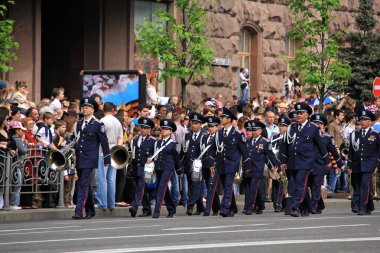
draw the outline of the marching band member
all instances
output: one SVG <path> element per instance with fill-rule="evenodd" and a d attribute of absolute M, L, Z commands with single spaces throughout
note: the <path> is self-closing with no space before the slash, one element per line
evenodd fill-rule
<path fill-rule="evenodd" d="M 360 215 L 370 215 L 374 209 L 374 205 L 370 186 L 372 177 L 376 167 L 380 169 L 380 135 L 370 127 L 375 119 L 375 115 L 369 110 L 362 111 L 360 116 L 361 130 L 355 130 L 350 136 L 350 141 L 348 157 L 348 163 L 349 173 L 352 172 L 352 178 L 351 183 L 354 189 L 354 193 L 357 193 L 358 199 L 358 210 L 353 209 L 353 212 L 357 212 Z"/>
<path fill-rule="evenodd" d="M 176 208 L 169 190 L 168 189 L 168 184 L 175 170 L 180 174 L 180 165 L 179 156 L 176 147 L 177 143 L 171 139 L 171 134 L 176 131 L 176 126 L 174 122 L 168 119 L 160 120 L 161 134 L 162 139 L 156 141 L 155 146 L 155 152 L 161 151 L 159 153 L 155 158 L 155 167 L 154 169 L 156 173 L 157 181 L 156 202 L 154 212 L 151 218 L 159 218 L 162 205 L 164 200 L 167 208 L 168 212 L 167 218 L 172 218 L 176 212 Z M 153 158 L 148 158 L 146 162 L 151 162 Z"/>
<path fill-rule="evenodd" d="M 78 122 L 76 129 L 76 137 L 77 141 L 76 148 L 76 165 L 78 176 L 78 180 L 77 203 L 74 216 L 71 217 L 74 219 L 90 219 L 95 216 L 94 202 L 93 197 L 92 189 L 90 184 L 93 170 L 98 167 L 99 147 L 101 144 L 104 158 L 104 166 L 106 167 L 111 164 L 111 160 L 109 146 L 107 136 L 106 136 L 104 124 L 98 120 L 92 115 L 99 109 L 97 102 L 92 97 L 86 97 L 81 100 L 81 105 L 83 113 L 84 119 Z M 86 216 L 83 218 L 83 208 L 85 205 Z"/>
<path fill-rule="evenodd" d="M 245 215 L 251 215 L 253 214 L 257 204 L 256 214 L 262 214 L 262 212 L 265 208 L 265 204 L 263 199 L 261 199 L 261 195 L 259 191 L 259 186 L 261 178 L 262 180 L 265 164 L 265 159 L 268 158 L 272 163 L 275 167 L 280 168 L 280 162 L 275 156 L 272 150 L 272 146 L 270 142 L 265 138 L 261 136 L 262 130 L 266 125 L 257 120 L 245 122 L 244 126 L 246 130 L 251 132 L 252 138 L 247 139 L 246 143 L 250 159 L 251 157 L 252 168 L 244 168 L 244 177 L 248 178 L 247 183 L 245 202 L 245 206 L 244 210 L 246 210 Z"/>
<path fill-rule="evenodd" d="M 238 129 L 232 125 L 232 122 L 238 118 L 227 108 L 223 108 L 221 116 L 221 124 L 224 126 L 216 134 L 215 140 L 212 147 L 216 152 L 216 168 L 220 177 L 221 183 L 224 189 L 224 195 L 221 204 L 221 208 L 219 214 L 223 217 L 233 217 L 237 210 L 237 208 L 233 190 L 234 177 L 239 168 L 241 157 L 243 157 L 243 166 L 248 168 L 252 166 L 248 153 L 243 134 Z"/>
<path fill-rule="evenodd" d="M 141 127 L 140 134 L 131 141 L 132 159 L 132 167 L 134 180 L 136 185 L 134 199 L 131 207 L 129 211 L 132 217 L 136 216 L 139 204 L 142 204 L 143 210 L 142 208 L 143 213 L 139 216 L 142 217 L 151 216 L 151 208 L 149 199 L 146 193 L 145 188 L 146 184 L 144 174 L 144 166 L 148 158 L 153 156 L 156 139 L 150 136 L 150 132 L 154 127 L 155 125 L 153 121 L 147 118 L 142 117 L 138 119 L 138 123 Z"/>
<path fill-rule="evenodd" d="M 281 211 L 285 205 L 283 205 L 284 196 L 283 185 L 284 183 L 280 180 L 273 180 L 272 183 L 272 199 L 274 210 L 274 212 L 281 212 Z M 284 134 L 288 131 L 288 127 L 291 123 L 290 119 L 285 116 L 281 116 L 278 120 L 279 130 L 280 128 L 280 133 L 277 135 L 273 137 L 272 144 L 273 150 L 279 150 L 283 140 Z M 279 172 L 282 173 L 284 172 Z"/>
<path fill-rule="evenodd" d="M 318 153 L 316 155 L 315 164 L 309 177 L 309 184 L 311 191 L 311 196 L 309 204 L 307 208 L 313 214 L 321 214 L 324 208 L 324 204 L 323 200 L 321 196 L 321 188 L 324 181 L 324 177 L 327 173 L 325 166 L 323 157 Z M 334 143 L 332 136 L 325 133 L 325 127 L 327 124 L 327 120 L 325 115 L 317 114 L 313 114 L 310 119 L 310 121 L 318 125 L 323 136 L 323 140 L 326 146 L 327 151 L 331 154 L 337 163 L 338 167 L 342 170 L 344 169 L 344 163 L 340 156 Z"/>
<path fill-rule="evenodd" d="M 284 143 L 280 146 L 279 157 L 281 164 L 282 170 L 289 170 L 288 174 L 289 182 L 289 192 L 292 197 L 288 200 L 291 210 L 289 214 L 295 217 L 299 217 L 300 213 L 300 205 L 305 196 L 305 192 L 307 184 L 307 180 L 315 161 L 315 155 L 318 151 L 323 158 L 327 168 L 331 168 L 331 163 L 318 126 L 308 120 L 309 117 L 312 113 L 312 108 L 304 102 L 295 104 L 297 112 L 297 123 L 292 123 L 287 133 L 284 138 Z"/>
<path fill-rule="evenodd" d="M 207 194 L 206 205 L 204 213 L 204 216 L 210 216 L 211 207 L 213 212 L 212 215 L 214 216 L 218 215 L 218 212 L 220 208 L 220 203 L 219 196 L 216 190 L 219 180 L 219 175 L 217 171 L 214 166 L 215 166 L 215 160 L 214 156 L 215 152 L 212 151 L 211 148 L 207 150 L 202 159 L 202 172 L 206 187 L 207 187 Z M 202 145 L 205 149 L 206 148 L 213 143 L 215 139 L 215 135 L 218 129 L 220 123 L 220 119 L 214 116 L 205 117 L 206 119 L 209 134 L 207 138 L 203 138 Z"/>
<path fill-rule="evenodd" d="M 201 114 L 194 112 L 189 115 L 192 130 L 188 133 L 186 133 L 183 143 L 180 155 L 180 159 L 184 158 L 184 172 L 187 176 L 189 196 L 188 197 L 186 215 L 193 215 L 193 209 L 195 204 L 197 204 L 197 210 L 195 215 L 200 215 L 204 210 L 203 202 L 201 197 L 203 186 L 203 180 L 198 181 L 192 179 L 192 168 L 194 160 L 198 159 L 201 153 L 201 147 L 202 139 L 207 138 L 207 132 L 202 128 L 202 124 L 205 122 L 205 118 Z"/>

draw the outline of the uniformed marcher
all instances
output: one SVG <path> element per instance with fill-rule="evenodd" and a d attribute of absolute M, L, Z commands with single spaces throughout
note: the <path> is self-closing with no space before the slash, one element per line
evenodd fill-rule
<path fill-rule="evenodd" d="M 247 183 L 244 210 L 246 210 L 245 215 L 251 215 L 255 212 L 257 214 L 261 214 L 265 208 L 265 204 L 263 199 L 261 199 L 261 194 L 259 190 L 259 184 L 263 177 L 264 168 L 266 163 L 267 157 L 272 163 L 275 167 L 276 171 L 280 166 L 280 162 L 276 157 L 272 150 L 272 144 L 265 138 L 261 136 L 262 130 L 266 125 L 257 120 L 247 121 L 244 124 L 246 131 L 250 131 L 252 135 L 252 138 L 247 138 L 246 143 L 252 165 L 252 167 L 243 169 L 244 173 L 244 177 L 247 178 Z"/>
<path fill-rule="evenodd" d="M 380 169 L 380 162 L 379 158 L 380 154 L 380 136 L 378 132 L 374 131 L 371 127 L 372 123 L 375 119 L 375 115 L 369 110 L 362 111 L 360 116 L 361 130 L 355 130 L 350 136 L 350 141 L 348 157 L 348 165 L 349 173 L 352 172 L 351 181 L 354 191 L 358 193 L 359 200 L 358 203 L 358 210 L 352 210 L 356 212 L 360 215 L 370 215 L 374 209 L 374 205 L 370 187 L 372 178 L 376 167 Z"/>
<path fill-rule="evenodd" d="M 279 179 L 280 180 L 272 180 L 272 194 L 271 194 L 273 206 L 274 208 L 274 212 L 281 212 L 285 207 L 285 203 L 286 199 L 284 199 L 284 193 L 285 195 L 284 188 L 284 184 L 283 180 Z M 278 124 L 279 126 L 280 132 L 278 135 L 274 136 L 272 141 L 271 142 L 273 149 L 273 150 L 277 150 L 277 156 L 281 145 L 284 140 L 284 136 L 288 129 L 288 127 L 291 123 L 290 119 L 285 116 L 281 116 L 278 120 Z M 280 172 L 281 176 L 285 177 L 287 175 L 283 172 Z M 284 173 L 285 175 L 281 174 Z"/>
<path fill-rule="evenodd" d="M 324 176 L 327 175 L 327 170 L 324 163 L 324 160 L 321 155 L 317 152 L 316 157 L 315 164 L 309 177 L 308 183 L 311 190 L 311 194 L 310 201 L 307 206 L 307 212 L 314 214 L 320 214 L 324 208 L 324 203 L 321 194 L 321 188 L 323 184 L 324 180 Z M 330 153 L 335 160 L 337 164 L 339 169 L 344 169 L 344 163 L 334 143 L 334 139 L 329 135 L 325 133 L 324 129 L 327 124 L 327 120 L 325 115 L 319 114 L 313 114 L 310 119 L 310 121 L 318 125 L 320 128 L 321 133 L 323 133 L 323 140 L 326 146 L 327 151 Z"/>
<path fill-rule="evenodd" d="M 188 188 L 188 193 L 187 208 L 186 215 L 193 215 L 193 210 L 196 203 L 197 207 L 197 210 L 194 214 L 199 216 L 204 210 L 203 201 L 201 197 L 203 188 L 203 180 L 193 180 L 192 178 L 193 162 L 200 157 L 201 153 L 201 146 L 203 139 L 207 139 L 208 133 L 202 128 L 202 124 L 205 122 L 205 118 L 201 114 L 194 112 L 189 115 L 192 130 L 186 134 L 183 142 L 180 155 L 180 159 L 184 161 L 183 163 L 184 172 L 187 176 Z"/>
<path fill-rule="evenodd" d="M 74 219 L 91 219 L 95 214 L 93 195 L 90 183 L 94 169 L 98 168 L 99 148 L 100 144 L 103 151 L 105 167 L 111 165 L 111 160 L 109 146 L 107 137 L 105 133 L 105 128 L 103 123 L 96 119 L 93 115 L 98 109 L 98 103 L 91 97 L 86 97 L 81 100 L 80 104 L 83 112 L 84 119 L 77 123 L 76 134 L 76 165 L 78 177 L 77 203 L 74 216 L 71 217 Z M 86 216 L 83 218 L 83 208 L 85 205 Z"/>
<path fill-rule="evenodd" d="M 174 122 L 168 119 L 160 120 L 161 134 L 162 139 L 156 141 L 155 146 L 155 153 L 161 150 L 157 156 L 154 159 L 155 164 L 154 169 L 156 173 L 157 186 L 156 195 L 156 202 L 154 212 L 151 218 L 159 218 L 162 205 L 164 200 L 168 213 L 167 218 L 172 218 L 176 212 L 176 208 L 169 190 L 168 189 L 168 184 L 175 170 L 181 175 L 180 166 L 179 155 L 176 149 L 177 143 L 171 139 L 171 134 L 176 131 L 176 126 Z M 150 162 L 152 158 L 148 158 L 147 161 Z"/>
<path fill-rule="evenodd" d="M 138 209 L 138 205 L 142 204 L 142 209 L 143 213 L 139 217 L 144 217 L 152 215 L 150 203 L 145 187 L 146 186 L 144 174 L 144 167 L 148 158 L 153 156 L 156 139 L 150 135 L 150 131 L 154 128 L 155 125 L 153 121 L 147 118 L 142 117 L 137 120 L 141 128 L 140 130 L 140 134 L 131 141 L 132 159 L 132 167 L 134 180 L 136 185 L 134 199 L 131 207 L 129 211 L 132 217 L 135 217 Z"/>
<path fill-rule="evenodd" d="M 281 145 L 279 153 L 279 158 L 282 164 L 282 170 L 289 170 L 287 174 L 289 181 L 289 194 L 293 197 L 288 200 L 290 208 L 290 215 L 297 217 L 300 215 L 300 205 L 305 196 L 308 177 L 314 164 L 317 151 L 322 156 L 327 168 L 331 168 L 331 162 L 322 138 L 322 135 L 318 126 L 308 120 L 309 117 L 312 113 L 312 108 L 305 103 L 297 103 L 295 107 L 297 111 L 297 123 L 292 123 L 284 139 L 283 145 Z M 289 214 L 287 211 L 285 214 Z"/>
<path fill-rule="evenodd" d="M 214 216 L 218 215 L 218 211 L 220 210 L 220 203 L 219 196 L 216 190 L 218 185 L 219 179 L 219 175 L 215 167 L 215 152 L 209 148 L 206 152 L 202 158 L 202 172 L 206 187 L 207 187 L 207 194 L 206 205 L 204 213 L 204 216 L 209 216 L 212 208 L 212 215 Z M 202 145 L 203 149 L 202 150 L 206 148 L 214 142 L 215 136 L 216 133 L 220 124 L 220 119 L 214 116 L 205 117 L 206 119 L 209 134 L 207 138 L 203 138 Z"/>
<path fill-rule="evenodd" d="M 221 208 L 219 214 L 223 217 L 233 217 L 237 210 L 233 187 L 235 174 L 238 172 L 241 159 L 244 167 L 249 168 L 252 166 L 245 143 L 244 134 L 232 125 L 232 121 L 237 119 L 235 115 L 229 110 L 227 108 L 223 108 L 221 116 L 221 124 L 224 126 L 216 134 L 215 140 L 213 144 L 213 148 L 216 154 L 216 168 L 219 174 L 221 182 L 224 189 L 224 195 L 221 204 Z"/>

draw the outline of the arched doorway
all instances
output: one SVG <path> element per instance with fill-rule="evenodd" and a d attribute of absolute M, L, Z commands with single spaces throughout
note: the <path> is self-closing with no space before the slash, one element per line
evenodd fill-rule
<path fill-rule="evenodd" d="M 239 48 L 240 62 L 240 66 L 237 71 L 239 75 L 240 68 L 245 68 L 249 70 L 250 76 L 250 80 L 251 86 L 249 90 L 249 97 L 256 96 L 257 92 L 261 90 L 262 60 L 262 40 L 261 29 L 254 23 L 247 22 L 243 25 L 239 35 Z M 237 90 L 238 94 L 236 95 L 240 96 L 240 86 Z"/>

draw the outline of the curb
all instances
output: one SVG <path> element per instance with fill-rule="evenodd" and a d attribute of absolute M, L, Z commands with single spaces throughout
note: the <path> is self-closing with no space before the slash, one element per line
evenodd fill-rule
<path fill-rule="evenodd" d="M 53 220 L 71 220 L 71 218 L 74 213 L 74 209 L 59 208 L 45 209 L 40 209 L 30 210 L 0 211 L 0 223 L 9 222 L 25 222 L 30 221 Z M 101 209 L 96 209 L 96 218 L 108 218 L 112 217 L 125 218 L 131 218 L 128 207 L 117 207 L 112 211 L 108 210 L 104 211 Z M 326 209 L 345 209 L 350 212 L 351 206 L 351 202 L 346 199 L 326 199 L 325 202 Z M 240 212 L 243 208 L 244 202 L 242 197 L 238 197 L 237 204 Z M 185 216 L 186 209 L 180 206 L 177 209 L 177 215 L 181 216 Z M 273 212 L 273 207 L 271 203 L 267 202 L 265 212 Z M 375 207 L 380 209 L 380 203 L 377 201 L 375 201 Z M 162 215 L 166 215 L 166 209 L 164 206 L 162 209 Z"/>

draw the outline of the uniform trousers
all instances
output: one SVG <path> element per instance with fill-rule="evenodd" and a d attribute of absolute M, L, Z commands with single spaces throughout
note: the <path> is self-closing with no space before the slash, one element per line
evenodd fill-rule
<path fill-rule="evenodd" d="M 203 180 L 197 181 L 192 180 L 191 173 L 189 173 L 188 175 L 187 173 L 188 185 L 188 192 L 187 209 L 192 211 L 194 207 L 195 203 L 197 206 L 197 211 L 203 212 L 204 208 L 202 199 L 203 187 Z"/>
<path fill-rule="evenodd" d="M 358 192 L 359 201 L 358 202 L 359 211 L 373 211 L 374 207 L 373 198 L 371 190 L 371 184 L 373 173 L 368 172 L 364 173 L 353 173 L 352 176 L 352 180 L 353 184 L 354 192 Z"/>
<path fill-rule="evenodd" d="M 172 198 L 169 190 L 168 189 L 168 184 L 174 172 L 172 171 L 158 171 L 156 172 L 157 184 L 156 201 L 155 205 L 154 214 L 159 215 L 164 199 L 165 201 L 166 207 L 169 213 L 174 214 L 176 213 L 176 208 Z"/>
<path fill-rule="evenodd" d="M 291 207 L 292 210 L 299 210 L 300 205 L 304 198 L 305 197 L 308 180 L 308 177 L 311 172 L 311 170 L 291 170 L 289 174 L 290 178 L 289 179 L 289 183 L 290 187 L 289 188 L 293 191 L 291 194 L 292 198 Z"/>
<path fill-rule="evenodd" d="M 90 183 L 92 178 L 93 170 L 92 168 L 80 168 L 77 170 L 78 178 L 77 203 L 76 204 L 75 214 L 78 218 L 83 216 L 83 209 L 85 206 L 85 211 L 87 215 L 95 215 L 95 211 L 93 193 L 92 188 Z"/>
<path fill-rule="evenodd" d="M 262 177 L 251 177 L 247 179 L 247 183 L 245 201 L 246 201 L 245 206 L 245 210 L 248 211 L 254 212 L 255 208 L 262 210 L 264 209 L 264 202 L 259 188 Z"/>
<path fill-rule="evenodd" d="M 224 190 L 224 194 L 223 198 L 221 202 L 221 207 L 220 212 L 226 213 L 227 214 L 231 212 L 237 212 L 237 207 L 234 194 L 233 187 L 235 175 L 235 173 L 231 174 L 220 174 L 220 179 Z"/>
<path fill-rule="evenodd" d="M 272 191 L 271 196 L 273 204 L 274 209 L 280 211 L 282 208 L 282 204 L 284 195 L 284 191 L 283 187 L 284 183 L 280 180 L 272 180 Z"/>
<path fill-rule="evenodd" d="M 324 209 L 324 202 L 321 195 L 321 188 L 323 184 L 324 180 L 324 175 L 312 175 L 312 172 L 309 176 L 309 184 L 311 191 L 311 201 L 310 205 L 311 211 L 320 211 Z"/>
<path fill-rule="evenodd" d="M 204 212 L 206 214 L 210 214 L 211 207 L 213 211 L 214 212 L 218 212 L 220 208 L 220 201 L 219 196 L 216 190 L 218 185 L 219 179 L 219 175 L 217 171 L 215 169 L 215 172 L 213 176 L 211 176 L 210 169 L 208 168 L 203 168 L 202 171 L 203 177 L 205 181 L 205 184 L 207 188 L 207 193 L 206 206 Z"/>
<path fill-rule="evenodd" d="M 144 176 L 135 176 L 134 178 L 136 186 L 135 191 L 134 200 L 132 204 L 132 208 L 135 213 L 137 212 L 138 208 L 139 205 L 142 204 L 142 209 L 143 213 L 151 214 L 151 208 L 149 198 L 147 192 L 145 180 Z"/>

